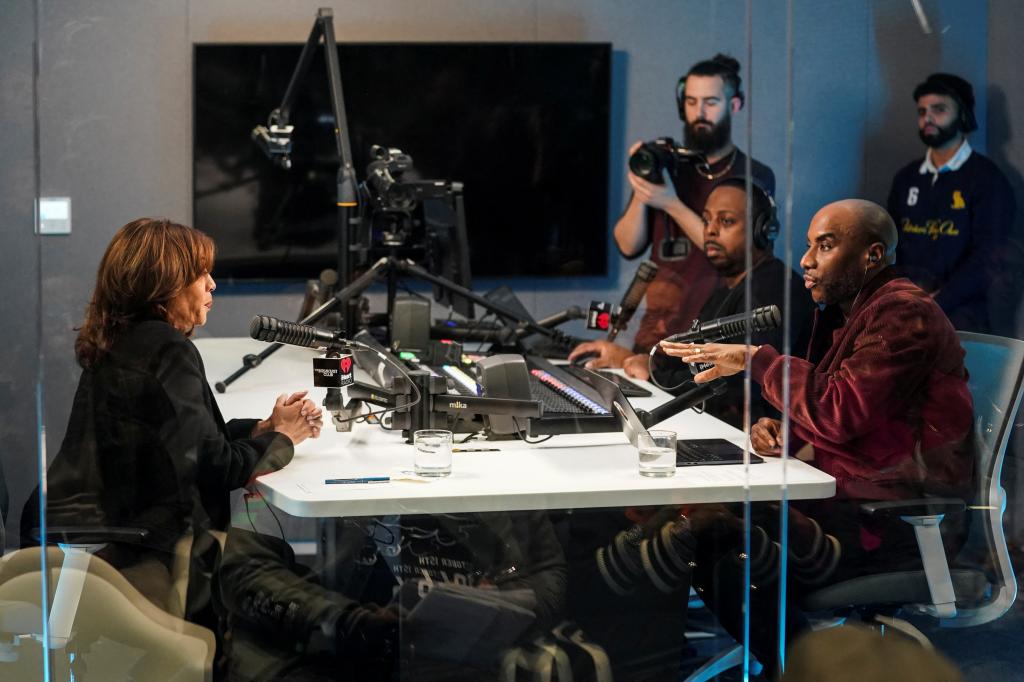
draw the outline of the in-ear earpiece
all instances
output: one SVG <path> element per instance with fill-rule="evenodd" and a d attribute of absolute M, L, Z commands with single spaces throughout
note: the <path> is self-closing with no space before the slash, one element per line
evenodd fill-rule
<path fill-rule="evenodd" d="M 871 254 L 868 259 L 870 263 L 876 263 L 880 260 L 879 256 L 875 255 L 876 254 Z"/>

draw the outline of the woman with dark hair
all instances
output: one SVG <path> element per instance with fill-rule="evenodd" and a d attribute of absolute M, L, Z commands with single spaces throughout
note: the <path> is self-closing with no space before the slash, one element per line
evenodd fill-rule
<path fill-rule="evenodd" d="M 303 392 L 279 396 L 268 418 L 224 421 L 205 376 L 202 359 L 190 339 L 195 328 L 205 324 L 216 285 L 210 275 L 215 253 L 213 241 L 200 231 L 162 219 L 141 218 L 125 225 L 113 238 L 101 261 L 94 292 L 74 347 L 82 371 L 64 441 L 47 473 L 47 522 L 50 538 L 64 527 L 96 527 L 102 532 L 121 531 L 126 541 L 111 543 L 98 552 L 159 607 L 215 629 L 216 624 L 209 602 L 209 579 L 220 550 L 215 535 L 230 526 L 230 491 L 246 486 L 258 475 L 281 468 L 291 460 L 294 446 L 310 437 L 317 437 L 322 427 L 322 412 Z M 38 542 L 38 496 L 32 495 L 23 515 L 22 544 Z"/>

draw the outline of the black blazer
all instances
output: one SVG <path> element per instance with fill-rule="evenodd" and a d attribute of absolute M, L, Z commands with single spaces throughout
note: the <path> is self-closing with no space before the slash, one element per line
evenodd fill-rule
<path fill-rule="evenodd" d="M 226 530 L 230 524 L 230 491 L 246 485 L 256 475 L 281 468 L 290 461 L 294 450 L 290 438 L 275 432 L 249 437 L 257 420 L 235 420 L 225 424 L 209 386 L 198 350 L 181 332 L 162 320 L 145 320 L 128 329 L 101 360 L 81 374 L 63 444 L 48 470 L 47 524 L 51 526 L 138 527 L 148 532 L 142 545 L 120 546 L 106 556 L 118 568 L 152 557 L 170 568 L 176 541 L 190 533 L 194 538 L 186 615 L 195 611 L 206 598 L 194 595 L 193 572 L 200 552 L 209 558 L 211 546 L 206 530 Z M 22 544 L 33 544 L 33 528 L 39 527 L 37 493 L 27 502 L 22 525 Z"/>

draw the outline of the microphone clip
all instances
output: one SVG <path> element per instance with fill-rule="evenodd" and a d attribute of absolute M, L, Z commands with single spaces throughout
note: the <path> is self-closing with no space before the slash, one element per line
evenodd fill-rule
<path fill-rule="evenodd" d="M 290 156 L 292 149 L 292 141 L 291 137 L 295 127 L 291 125 L 281 126 L 271 122 L 269 126 L 256 125 L 251 133 L 251 138 L 269 159 L 286 170 L 291 168 L 291 161 Z"/>

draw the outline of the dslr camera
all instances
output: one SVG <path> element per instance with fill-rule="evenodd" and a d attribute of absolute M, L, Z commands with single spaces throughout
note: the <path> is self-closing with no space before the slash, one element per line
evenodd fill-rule
<path fill-rule="evenodd" d="M 706 157 L 699 153 L 678 145 L 672 137 L 662 137 L 642 144 L 630 157 L 628 161 L 629 169 L 636 175 L 654 184 L 663 184 L 662 171 L 667 170 L 673 176 L 681 163 L 692 163 L 707 167 L 708 163 Z"/>
<path fill-rule="evenodd" d="M 366 171 L 366 185 L 367 191 L 374 205 L 381 210 L 407 212 L 413 209 L 416 203 L 415 193 L 402 182 L 403 175 L 413 169 L 413 158 L 397 148 L 390 148 L 378 145 L 373 145 L 370 152 L 373 159 L 368 165 Z"/>

